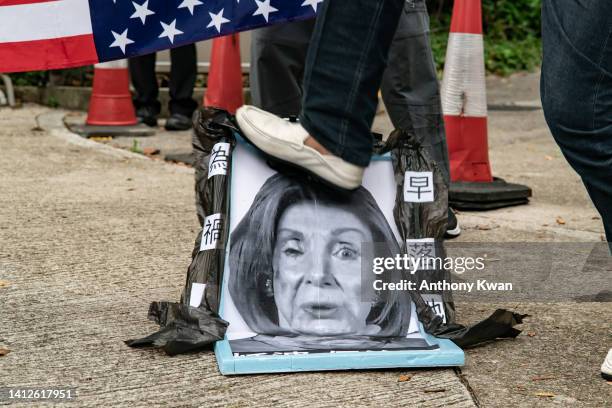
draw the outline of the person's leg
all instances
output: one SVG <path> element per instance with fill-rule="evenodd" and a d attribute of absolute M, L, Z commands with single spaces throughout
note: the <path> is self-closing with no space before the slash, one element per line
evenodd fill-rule
<path fill-rule="evenodd" d="M 372 148 L 371 126 L 376 112 L 378 101 L 377 95 L 387 61 L 389 48 L 404 6 L 404 0 L 328 0 L 322 4 L 308 52 L 304 78 L 304 98 L 300 121 L 309 134 L 334 155 L 352 164 L 364 167 L 369 164 Z"/>
<path fill-rule="evenodd" d="M 193 92 L 195 84 L 197 72 L 197 61 L 196 48 L 195 44 L 190 44 L 185 46 L 174 48 L 170 50 L 171 60 L 171 68 L 169 86 L 170 100 L 169 105 L 170 117 L 165 127 L 171 130 L 179 130 L 188 129 L 191 125 L 191 118 L 197 106 L 197 102 L 193 98 Z"/>
<path fill-rule="evenodd" d="M 385 65 L 390 44 L 402 11 L 404 0 L 353 0 L 349 2 L 338 0 L 327 0 L 321 7 L 307 56 L 304 79 L 304 100 L 299 124 L 287 122 L 268 112 L 251 106 L 244 106 L 237 111 L 236 119 L 244 134 L 250 141 L 274 160 L 297 168 L 341 189 L 352 190 L 361 186 L 364 169 L 369 163 L 373 146 L 371 128 L 378 102 L 377 95 Z"/>
<path fill-rule="evenodd" d="M 608 242 L 612 241 L 612 19 L 608 0 L 594 0 L 587 2 L 569 0 L 559 3 L 552 0 L 542 0 L 542 15 L 543 58 L 541 84 L 541 94 L 545 116 L 551 131 L 567 160 L 582 178 L 590 196 L 602 217 Z"/>
<path fill-rule="evenodd" d="M 129 59 L 129 69 L 132 83 L 136 91 L 133 100 L 139 119 L 150 126 L 157 126 L 157 116 L 160 112 L 161 106 L 158 100 L 158 85 L 155 70 L 156 53 L 135 57 Z"/>
<path fill-rule="evenodd" d="M 381 88 L 386 109 L 395 128 L 408 130 L 414 132 L 424 149 L 436 163 L 441 171 L 446 184 L 450 185 L 449 162 L 437 74 L 430 41 L 430 23 L 425 0 L 407 0 L 389 52 L 389 61 L 383 77 Z M 461 232 L 457 218 L 449 208 L 449 217 L 446 237 L 451 238 L 459 236 Z"/>
<path fill-rule="evenodd" d="M 256 106 L 281 117 L 297 116 L 301 110 L 302 90 L 302 81 L 307 50 L 314 26 L 315 20 L 307 20 L 271 26 L 252 31 L 251 44 L 251 60 L 250 83 L 252 103 Z"/>
<path fill-rule="evenodd" d="M 419 140 L 442 171 L 447 186 L 450 182 L 448 155 L 437 75 L 429 35 L 429 17 L 424 0 L 407 0 L 398 27 L 389 52 L 389 62 L 384 74 L 381 89 L 386 109 L 395 128 L 414 131 Z"/>

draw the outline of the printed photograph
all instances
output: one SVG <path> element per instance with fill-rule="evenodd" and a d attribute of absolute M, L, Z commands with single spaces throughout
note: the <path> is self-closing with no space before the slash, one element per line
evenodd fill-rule
<path fill-rule="evenodd" d="M 413 308 L 408 293 L 397 291 L 375 291 L 372 283 L 374 279 L 391 280 L 391 271 L 378 276 L 371 273 L 362 273 L 362 265 L 371 265 L 371 257 L 391 257 L 400 252 L 392 219 L 388 219 L 372 192 L 363 186 L 348 195 L 341 195 L 332 189 L 326 189 L 308 179 L 273 172 L 249 147 L 241 146 L 236 151 L 238 165 L 234 169 L 233 203 L 232 208 L 226 291 L 227 306 L 223 317 L 230 322 L 228 334 L 233 355 L 301 353 L 328 353 L 332 352 L 421 349 L 434 349 L 419 333 Z M 367 170 L 372 179 L 391 169 L 391 161 L 378 161 Z M 377 193 L 385 196 L 384 202 L 388 211 L 396 193 L 394 189 L 379 188 Z M 249 188 L 244 188 L 243 176 L 248 173 L 254 179 Z M 373 254 L 362 250 L 362 245 L 376 243 Z"/>

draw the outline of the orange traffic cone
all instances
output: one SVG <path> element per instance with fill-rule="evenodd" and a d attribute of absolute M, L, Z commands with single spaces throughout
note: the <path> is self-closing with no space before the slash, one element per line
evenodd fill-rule
<path fill-rule="evenodd" d="M 208 84 L 204 99 L 204 105 L 208 107 L 215 107 L 224 109 L 234 114 L 238 108 L 244 104 L 242 76 L 239 37 L 238 33 L 226 36 L 220 37 L 213 40 L 211 56 L 211 64 L 208 79 Z"/>
<path fill-rule="evenodd" d="M 119 136 L 123 135 L 140 136 L 150 136 L 155 131 L 138 124 L 129 88 L 130 80 L 126 60 L 111 61 L 94 65 L 94 77 L 92 94 L 90 100 L 87 119 L 84 125 L 67 123 L 71 130 L 87 138 L 95 136 Z"/>
<path fill-rule="evenodd" d="M 121 60 L 97 64 L 94 66 L 94 74 L 93 89 L 86 124 L 100 126 L 124 126 L 137 124 L 137 119 L 135 113 L 129 88 L 129 74 L 126 60 Z"/>
<path fill-rule="evenodd" d="M 451 206 L 462 209 L 490 209 L 527 203 L 532 191 L 528 187 L 507 183 L 500 179 L 493 179 L 488 152 L 487 108 L 481 0 L 456 0 L 454 5 L 441 93 L 450 162 L 451 184 L 449 199 Z"/>
<path fill-rule="evenodd" d="M 452 181 L 492 182 L 492 178 L 488 155 L 487 116 L 484 53 L 481 4 L 481 0 L 456 0 L 454 6 L 441 94 L 446 128 L 450 162 L 451 177 Z"/>

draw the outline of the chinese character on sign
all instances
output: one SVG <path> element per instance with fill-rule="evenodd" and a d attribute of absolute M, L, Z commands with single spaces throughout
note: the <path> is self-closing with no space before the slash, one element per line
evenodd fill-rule
<path fill-rule="evenodd" d="M 209 173 L 208 178 L 218 175 L 226 175 L 227 173 L 228 160 L 230 148 L 230 143 L 218 143 L 213 146 L 209 162 Z"/>
<path fill-rule="evenodd" d="M 218 246 L 218 241 L 220 240 L 223 229 L 223 222 L 221 214 L 215 214 L 210 216 L 206 217 L 203 228 L 201 242 L 200 251 L 212 249 L 216 249 Z"/>
<path fill-rule="evenodd" d="M 423 239 L 410 239 L 406 240 L 407 257 L 418 259 L 416 258 L 420 258 L 422 259 L 419 270 L 435 270 L 436 246 L 434 238 L 427 238 Z"/>
<path fill-rule="evenodd" d="M 422 295 L 423 298 L 428 306 L 430 306 L 435 314 L 443 318 L 443 323 L 446 323 L 446 319 L 443 302 L 441 295 Z"/>
<path fill-rule="evenodd" d="M 434 201 L 434 197 L 433 172 L 415 172 L 407 171 L 405 175 L 404 186 L 404 201 L 406 202 L 425 203 Z"/>

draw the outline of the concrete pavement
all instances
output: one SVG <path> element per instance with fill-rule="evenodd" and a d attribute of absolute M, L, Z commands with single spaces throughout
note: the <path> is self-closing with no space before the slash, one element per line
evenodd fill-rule
<path fill-rule="evenodd" d="M 475 407 L 467 388 L 452 369 L 418 371 L 409 382 L 398 382 L 399 376 L 409 371 L 322 373 L 237 377 L 224 377 L 219 374 L 213 353 L 207 352 L 171 358 L 157 351 L 131 349 L 123 344 L 124 340 L 149 334 L 157 328 L 145 319 L 149 303 L 154 300 L 178 300 L 198 229 L 193 196 L 193 175 L 191 170 L 81 139 L 61 127 L 63 112 L 32 106 L 17 110 L 0 109 L 0 192 L 0 314 L 0 347 L 11 349 L 10 353 L 0 359 L 0 386 L 77 387 L 78 393 L 77 406 L 186 406 L 221 407 L 266 406 L 293 407 L 299 405 L 317 407 L 391 406 L 458 407 Z"/>
<path fill-rule="evenodd" d="M 156 351 L 128 349 L 122 341 L 152 332 L 156 327 L 145 319 L 150 300 L 178 300 L 198 227 L 193 200 L 193 171 L 95 142 L 82 140 L 61 127 L 65 113 L 31 105 L 18 110 L 0 109 L 0 243 L 0 344 L 12 352 L 0 359 L 0 386 L 78 386 L 78 406 L 297 406 L 385 406 L 462 407 L 551 406 L 612 407 L 612 387 L 599 377 L 599 366 L 612 342 L 612 303 L 571 303 L 544 304 L 532 302 L 505 304 L 466 303 L 458 305 L 458 320 L 464 324 L 481 320 L 498 306 L 533 315 L 521 328 L 525 331 L 515 340 L 502 341 L 467 351 L 467 364 L 460 370 L 404 370 L 276 375 L 226 378 L 219 375 L 212 352 L 170 358 Z M 495 175 L 533 187 L 534 195 L 530 205 L 482 213 L 459 213 L 463 242 L 601 242 L 603 228 L 577 176 L 570 170 L 550 136 L 537 105 L 537 76 L 529 73 L 504 80 L 489 78 L 489 103 L 498 109 L 490 111 L 490 153 Z M 189 148 L 189 133 L 169 134 L 161 131 L 153 138 L 139 140 L 139 147 L 149 146 L 176 153 Z M 379 130 L 389 129 L 388 119 L 381 114 L 376 124 Z M 117 139 L 109 142 L 129 148 L 134 141 Z M 397 382 L 401 374 L 413 374 L 411 381 Z"/>

